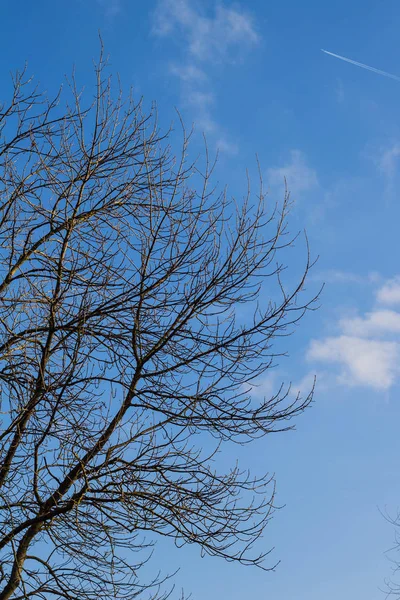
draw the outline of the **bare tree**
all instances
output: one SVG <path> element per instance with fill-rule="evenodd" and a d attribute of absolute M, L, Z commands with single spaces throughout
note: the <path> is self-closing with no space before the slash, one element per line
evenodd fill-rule
<path fill-rule="evenodd" d="M 63 599 L 133 598 L 145 591 L 162 598 L 156 581 L 144 583 L 137 570 L 146 560 L 146 549 L 161 535 L 181 544 L 194 543 L 205 553 L 246 564 L 261 565 L 264 557 L 251 550 L 273 511 L 273 482 L 267 477 L 255 480 L 235 466 L 227 473 L 217 472 L 213 456 L 226 440 L 242 443 L 271 432 L 291 428 L 290 420 L 304 410 L 312 396 L 292 398 L 285 389 L 257 404 L 249 394 L 253 380 L 268 369 L 281 352 L 272 348 L 275 339 L 287 335 L 313 301 L 299 301 L 310 264 L 307 250 L 304 271 L 291 291 L 284 290 L 277 253 L 293 243 L 286 230 L 288 197 L 270 209 L 261 190 L 253 203 L 250 194 L 238 204 L 209 186 L 214 166 L 207 160 L 203 170 L 187 161 L 187 136 L 178 160 L 172 155 L 167 136 L 159 133 L 154 112 L 145 115 L 140 102 L 113 93 L 102 58 L 95 69 L 97 80 L 93 102 L 85 109 L 73 79 L 65 103 L 46 99 L 21 72 L 14 77 L 12 100 L 1 107 L 0 338 L 1 425 L 0 436 L 0 599 Z M 269 301 L 259 294 L 264 281 L 269 281 L 276 299 Z"/>
<path fill-rule="evenodd" d="M 391 565 L 391 575 L 385 579 L 384 586 L 381 591 L 384 593 L 386 598 L 394 598 L 398 600 L 400 599 L 400 580 L 399 576 L 400 570 L 400 560 L 399 556 L 400 548 L 400 508 L 394 513 L 385 509 L 379 511 L 384 518 L 394 529 L 394 539 L 392 547 L 386 552 L 387 557 Z"/>

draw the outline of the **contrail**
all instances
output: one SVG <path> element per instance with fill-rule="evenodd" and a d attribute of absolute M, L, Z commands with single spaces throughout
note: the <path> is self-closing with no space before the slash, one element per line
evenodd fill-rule
<path fill-rule="evenodd" d="M 322 49 L 320 50 L 325 53 L 354 65 L 368 70 L 373 72 L 377 74 L 385 76 L 400 82 L 400 77 L 370 66 L 364 64 L 342 56 L 333 53 Z"/>

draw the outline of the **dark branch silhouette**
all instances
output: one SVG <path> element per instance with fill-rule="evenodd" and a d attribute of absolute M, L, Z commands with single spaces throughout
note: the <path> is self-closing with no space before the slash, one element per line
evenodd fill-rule
<path fill-rule="evenodd" d="M 161 599 L 160 579 L 144 582 L 138 573 L 158 536 L 170 537 L 177 544 L 194 543 L 206 553 L 242 563 L 262 566 L 264 557 L 253 549 L 274 509 L 274 484 L 269 476 L 256 480 L 235 465 L 228 473 L 219 473 L 213 459 L 221 444 L 231 440 L 240 444 L 275 431 L 286 430 L 311 401 L 312 391 L 306 398 L 294 397 L 283 387 L 272 397 L 257 403 L 250 393 L 252 382 L 272 365 L 281 352 L 273 347 L 278 338 L 288 335 L 314 300 L 302 300 L 304 282 L 310 266 L 307 249 L 304 271 L 291 291 L 282 285 L 279 252 L 293 244 L 286 227 L 289 198 L 271 207 L 261 191 L 236 203 L 211 186 L 214 164 L 206 157 L 204 170 L 188 161 L 185 134 L 179 159 L 170 151 L 169 134 L 160 134 L 154 113 L 145 114 L 141 103 L 114 93 L 102 58 L 97 66 L 94 102 L 86 108 L 73 79 L 62 106 L 62 93 L 49 102 L 21 72 L 14 77 L 12 100 L 0 107 L 0 372 L 1 394 L 0 463 L 0 600 L 133 598 L 145 591 Z"/>

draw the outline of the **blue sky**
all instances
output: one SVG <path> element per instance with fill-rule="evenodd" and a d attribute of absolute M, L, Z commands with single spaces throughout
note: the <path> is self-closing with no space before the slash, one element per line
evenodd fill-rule
<path fill-rule="evenodd" d="M 54 90 L 75 64 L 78 82 L 90 84 L 92 59 L 98 54 L 98 30 L 102 35 L 112 70 L 119 73 L 125 90 L 132 84 L 148 104 L 157 100 L 162 125 L 171 123 L 177 106 L 188 126 L 195 122 L 194 155 L 202 148 L 201 131 L 206 133 L 210 149 L 220 151 L 218 178 L 239 198 L 244 188 L 246 167 L 254 173 L 256 152 L 272 199 L 281 196 L 285 176 L 295 202 L 291 222 L 292 232 L 306 228 L 312 251 L 321 256 L 309 284 L 311 290 L 326 281 L 319 312 L 309 315 L 288 343 L 289 355 L 270 376 L 261 380 L 255 394 L 269 393 L 283 381 L 292 381 L 295 389 L 307 389 L 314 374 L 319 376 L 314 406 L 298 420 L 297 431 L 263 440 L 245 450 L 231 449 L 256 472 L 271 471 L 277 475 L 278 503 L 287 506 L 277 512 L 262 541 L 266 548 L 275 547 L 270 561 L 282 560 L 275 573 L 263 573 L 210 559 L 201 559 L 194 548 L 175 551 L 163 543 L 156 554 L 157 566 L 173 569 L 182 565 L 176 581 L 197 598 L 219 599 L 268 598 L 283 600 L 377 600 L 385 596 L 379 590 L 391 569 L 384 553 L 392 544 L 393 530 L 381 516 L 379 509 L 394 513 L 400 504 L 399 451 L 400 393 L 400 263 L 399 259 L 400 123 L 399 111 L 400 83 L 356 67 L 322 53 L 322 48 L 400 76 L 400 9 L 397 1 L 341 0 L 331 3 L 309 0 L 226 2 L 185 0 L 83 0 L 22 2 L 2 2 L 0 68 L 3 93 L 7 91 L 7 74 L 28 62 L 28 69 L 47 90 Z M 304 256 L 302 245 L 287 258 L 295 271 Z"/>

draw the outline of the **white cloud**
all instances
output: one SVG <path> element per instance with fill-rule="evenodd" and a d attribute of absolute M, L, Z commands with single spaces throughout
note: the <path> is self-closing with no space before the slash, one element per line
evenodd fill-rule
<path fill-rule="evenodd" d="M 207 110 L 214 102 L 214 96 L 211 92 L 207 92 L 196 90 L 192 90 L 188 93 L 187 100 L 191 105 L 195 106 L 202 111 Z"/>
<path fill-rule="evenodd" d="M 377 292 L 377 300 L 381 303 L 387 305 L 393 305 L 400 304 L 400 276 L 397 276 L 392 279 L 388 280 Z"/>
<path fill-rule="evenodd" d="M 308 359 L 329 363 L 336 363 L 341 365 L 342 369 L 338 377 L 339 382 L 349 386 L 359 386 L 371 387 L 376 390 L 387 390 L 393 385 L 399 373 L 400 361 L 399 343 L 391 341 L 380 341 L 345 335 L 341 336 L 312 341 L 307 354 Z"/>
<path fill-rule="evenodd" d="M 366 313 L 365 317 L 344 318 L 339 321 L 339 324 L 343 332 L 347 335 L 363 337 L 382 336 L 390 334 L 400 334 L 400 313 L 392 310 L 377 310 L 372 312 Z"/>
<path fill-rule="evenodd" d="M 340 383 L 350 386 L 364 386 L 379 390 L 387 390 L 400 379 L 400 311 L 380 305 L 393 305 L 400 304 L 400 275 L 384 282 L 377 291 L 376 296 L 378 304 L 374 309 L 362 315 L 348 316 L 340 318 L 337 325 L 339 331 L 338 335 L 312 340 L 307 353 L 307 359 L 341 366 L 337 379 Z M 377 283 L 381 279 L 377 274 L 373 274 L 372 283 Z"/>
<path fill-rule="evenodd" d="M 290 162 L 280 167 L 275 167 L 268 169 L 267 176 L 269 185 L 274 186 L 278 186 L 282 185 L 285 178 L 289 190 L 294 198 L 298 197 L 302 193 L 318 187 L 318 178 L 315 170 L 307 165 L 306 159 L 303 153 L 298 150 L 292 150 L 290 154 L 291 156 Z"/>
<path fill-rule="evenodd" d="M 154 15 L 153 32 L 158 35 L 164 36 L 172 33 L 176 24 L 184 25 L 188 26 L 193 18 L 194 14 L 194 11 L 187 0 L 160 0 L 157 5 Z"/>
<path fill-rule="evenodd" d="M 194 113 L 197 128 L 208 135 L 217 138 L 216 147 L 221 153 L 236 154 L 238 150 L 237 144 L 229 139 L 213 116 L 213 104 L 212 83 L 210 74 L 205 72 L 205 66 L 214 67 L 242 62 L 246 52 L 260 42 L 260 35 L 256 30 L 252 16 L 237 6 L 227 6 L 216 2 L 214 10 L 211 14 L 206 11 L 202 3 L 194 0 L 158 0 L 153 16 L 153 33 L 162 38 L 171 38 L 181 47 L 181 60 L 170 67 L 169 72 L 180 79 L 182 100 L 185 105 L 190 107 Z"/>
<path fill-rule="evenodd" d="M 241 54 L 246 47 L 251 47 L 259 42 L 259 35 L 255 29 L 253 21 L 249 14 L 237 8 L 227 8 L 221 5 L 216 6 L 214 16 L 207 16 L 199 10 L 198 6 L 191 0 L 160 0 L 155 11 L 153 32 L 160 36 L 172 35 L 178 32 L 184 37 L 188 51 L 194 58 L 200 61 L 222 62 L 231 62 L 241 58 Z"/>

